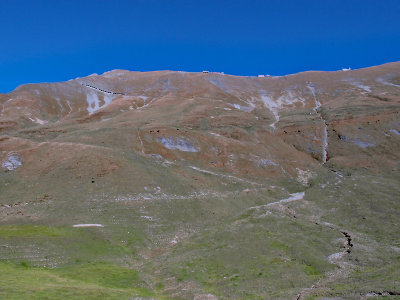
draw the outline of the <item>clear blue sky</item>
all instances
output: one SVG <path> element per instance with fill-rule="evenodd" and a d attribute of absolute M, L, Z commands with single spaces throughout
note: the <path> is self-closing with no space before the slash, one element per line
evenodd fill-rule
<path fill-rule="evenodd" d="M 336 70 L 345 67 L 360 68 L 400 60 L 400 0 L 309 0 L 287 1 L 229 0 L 157 0 L 106 1 L 72 0 L 32 1 L 0 0 L 0 92 L 7 92 L 24 83 L 50 81 L 60 81 L 118 68 L 143 71 L 164 69 L 194 71 L 208 70 L 240 75 L 254 75 L 261 74 L 282 75 L 307 70 Z"/>

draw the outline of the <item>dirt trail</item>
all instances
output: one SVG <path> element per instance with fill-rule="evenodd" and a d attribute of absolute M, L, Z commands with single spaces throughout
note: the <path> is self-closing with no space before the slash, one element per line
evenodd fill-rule
<path fill-rule="evenodd" d="M 230 175 L 219 174 L 211 171 L 206 170 L 193 166 L 188 166 L 192 169 L 199 172 L 212 175 L 221 177 L 226 178 L 232 179 L 235 181 L 239 181 L 251 184 L 252 185 L 260 186 L 264 186 L 266 185 L 262 184 L 244 179 Z"/>
<path fill-rule="evenodd" d="M 274 202 L 269 203 L 264 205 L 255 206 L 248 208 L 249 210 L 252 209 L 256 209 L 264 207 L 270 207 L 275 205 L 279 205 L 281 204 L 299 200 L 301 200 L 304 198 L 305 192 L 297 192 L 299 193 L 294 193 L 290 194 L 290 197 Z"/>

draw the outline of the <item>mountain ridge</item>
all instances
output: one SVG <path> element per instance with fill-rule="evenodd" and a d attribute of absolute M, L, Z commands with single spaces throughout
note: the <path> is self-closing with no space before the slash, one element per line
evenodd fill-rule
<path fill-rule="evenodd" d="M 146 72 L 113 71 L 58 83 L 28 84 L 0 97 L 0 270 L 9 270 L 3 274 L 21 272 L 23 289 L 38 297 L 43 296 L 29 280 L 32 273 L 47 279 L 56 274 L 62 278 L 76 277 L 80 280 L 73 283 L 57 283 L 57 296 L 93 299 L 104 293 L 112 297 L 131 299 L 133 296 L 166 299 L 299 299 L 333 297 L 361 298 L 373 293 L 400 293 L 398 250 L 400 243 L 397 237 L 400 154 L 400 62 L 365 69 L 331 72 L 308 72 L 279 77 L 240 77 L 216 73 Z M 22 295 L 11 286 L 0 295 Z M 94 282 L 99 286 L 88 289 L 71 288 Z M 113 272 L 118 283 L 107 277 L 107 272 Z M 116 284 L 123 286 L 118 292 L 110 288 Z M 87 278 L 78 275 L 86 269 Z M 53 293 L 48 286 L 45 293 Z M 133 285 L 122 285 L 127 280 Z"/>

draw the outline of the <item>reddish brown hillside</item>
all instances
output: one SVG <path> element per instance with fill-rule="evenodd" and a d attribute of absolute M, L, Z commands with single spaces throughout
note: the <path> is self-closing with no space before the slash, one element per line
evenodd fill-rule
<path fill-rule="evenodd" d="M 105 175 L 121 168 L 129 168 L 128 164 L 120 161 L 119 152 L 136 152 L 145 158 L 179 162 L 194 169 L 232 175 L 258 181 L 273 177 L 301 178 L 324 165 L 331 168 L 348 168 L 397 169 L 400 151 L 400 62 L 375 67 L 351 71 L 325 72 L 309 72 L 279 77 L 242 77 L 212 73 L 208 74 L 164 71 L 143 73 L 118 70 L 59 83 L 31 84 L 21 86 L 11 93 L 0 95 L 0 128 L 2 136 L 0 142 L 0 158 L 3 170 L 12 169 L 26 176 L 64 169 L 74 170 L 76 162 L 85 161 L 85 172 Z M 20 165 L 10 168 L 10 156 L 21 161 Z M 90 153 L 91 162 L 82 158 L 82 151 Z M 46 163 L 41 158 L 47 156 Z"/>

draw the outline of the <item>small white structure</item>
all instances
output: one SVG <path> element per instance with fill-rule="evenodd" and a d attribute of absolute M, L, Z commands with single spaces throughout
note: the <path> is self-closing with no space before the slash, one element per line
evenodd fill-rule
<path fill-rule="evenodd" d="M 350 71 L 352 69 L 350 68 L 342 68 L 342 71 Z"/>
<path fill-rule="evenodd" d="M 258 75 L 259 78 L 265 77 L 265 75 Z"/>

